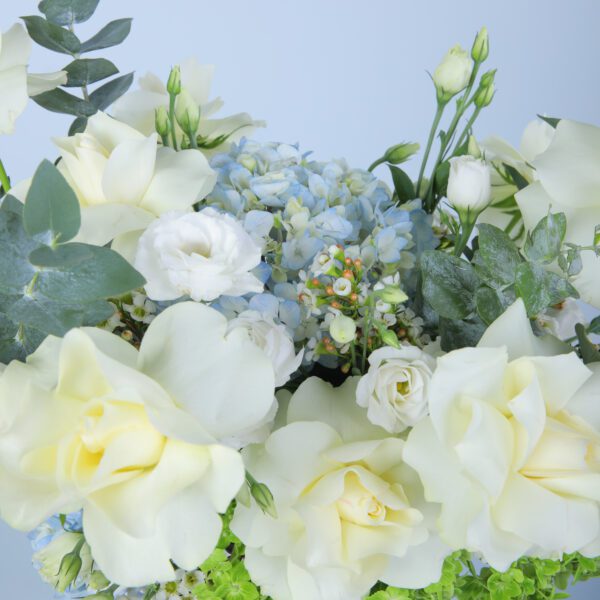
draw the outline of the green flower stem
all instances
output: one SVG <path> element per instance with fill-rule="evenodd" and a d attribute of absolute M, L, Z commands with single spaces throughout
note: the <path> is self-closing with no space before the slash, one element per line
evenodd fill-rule
<path fill-rule="evenodd" d="M 425 151 L 419 173 L 416 186 L 416 191 L 418 196 L 420 190 L 426 166 L 433 143 L 443 112 L 447 104 L 438 100 L 436 113 L 432 125 L 429 135 Z"/>
<path fill-rule="evenodd" d="M 361 368 L 363 374 L 366 370 L 367 359 L 368 343 L 369 332 L 371 328 L 372 320 L 372 308 L 374 308 L 373 304 L 373 297 L 369 297 L 368 303 L 365 312 L 363 319 L 363 346 L 362 351 Z"/>
<path fill-rule="evenodd" d="M 176 133 L 175 110 L 175 106 L 176 94 L 170 94 L 169 109 L 169 117 L 171 133 L 171 140 L 173 149 L 177 151 L 178 149 Z"/>
<path fill-rule="evenodd" d="M 9 193 L 8 192 L 11 188 L 10 180 L 4 167 L 2 160 L 0 158 L 0 183 L 5 193 Z"/>
<path fill-rule="evenodd" d="M 460 214 L 461 231 L 455 244 L 454 254 L 457 258 L 461 256 L 468 242 L 475 225 L 478 214 L 472 215 L 469 210 L 465 215 Z"/>
<path fill-rule="evenodd" d="M 482 109 L 481 107 L 476 107 L 476 108 L 471 116 L 468 121 L 455 146 L 455 151 L 460 147 L 467 137 L 468 133 L 471 129 L 475 121 L 478 117 Z"/>
<path fill-rule="evenodd" d="M 381 157 L 373 162 L 368 168 L 368 171 L 371 172 L 378 166 L 386 162 L 385 158 L 383 157 Z"/>

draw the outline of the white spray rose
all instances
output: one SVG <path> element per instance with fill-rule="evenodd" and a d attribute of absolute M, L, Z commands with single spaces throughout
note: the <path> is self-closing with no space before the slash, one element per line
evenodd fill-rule
<path fill-rule="evenodd" d="M 463 49 L 459 44 L 449 50 L 435 70 L 432 77 L 440 99 L 446 101 L 467 87 L 472 73 L 473 66 L 473 62 L 468 52 Z"/>
<path fill-rule="evenodd" d="M 239 296 L 252 292 L 262 292 L 264 285 L 251 271 L 261 263 L 261 249 L 244 229 L 242 225 L 232 217 L 208 208 L 200 212 L 171 212 L 164 215 L 149 226 L 140 238 L 134 262 L 136 268 L 147 280 L 145 287 L 148 297 L 154 300 L 172 300 L 188 294 L 194 301 L 211 301 L 222 295 Z"/>
<path fill-rule="evenodd" d="M 546 151 L 536 157 L 532 164 L 536 170 L 537 181 L 517 193 L 516 199 L 522 214 L 526 230 L 531 231 L 539 221 L 551 211 L 565 213 L 567 220 L 566 242 L 588 247 L 593 243 L 595 227 L 600 224 L 600 127 L 561 119 Z M 592 251 L 584 251 L 581 255 L 583 267 L 581 272 L 572 282 L 585 301 L 600 309 L 600 258 Z"/>
<path fill-rule="evenodd" d="M 533 336 L 523 302 L 519 300 L 487 329 L 478 347 L 456 350 L 440 358 L 431 382 L 429 398 L 429 416 L 418 423 L 407 437 L 404 458 L 418 472 L 423 483 L 427 500 L 440 503 L 442 508 L 438 524 L 441 538 L 456 549 L 463 548 L 481 553 L 490 566 L 502 571 L 521 556 L 531 554 L 548 558 L 578 551 L 589 557 L 600 554 L 600 364 L 585 366 L 575 353 L 553 354 L 562 345 Z"/>
<path fill-rule="evenodd" d="M 280 387 L 289 381 L 290 377 L 300 366 L 302 361 L 303 351 L 296 354 L 293 339 L 284 325 L 275 323 L 271 317 L 252 310 L 248 310 L 241 313 L 229 322 L 229 332 L 241 327 L 246 330 L 253 341 L 272 361 L 275 374 L 275 386 Z"/>
<path fill-rule="evenodd" d="M 34 96 L 51 90 L 67 82 L 67 71 L 43 74 L 31 74 L 27 72 L 32 43 L 22 24 L 15 24 L 7 31 L 0 34 L 0 134 L 8 134 L 13 133 L 16 119 L 25 109 L 29 96 Z"/>
<path fill-rule="evenodd" d="M 13 360 L 0 376 L 0 515 L 14 528 L 29 531 L 55 513 L 83 510 L 83 531 L 97 565 L 111 581 L 131 588 L 159 581 L 172 581 L 174 574 L 173 562 L 186 570 L 196 569 L 213 551 L 223 527 L 219 514 L 224 512 L 244 481 L 244 467 L 239 453 L 220 442 L 260 423 L 273 406 L 274 376 L 271 362 L 242 329 L 227 334 L 227 319 L 214 309 L 189 301 L 167 308 L 150 325 L 138 350 L 117 336 L 93 327 L 72 329 L 61 339 L 49 335 L 25 363 Z"/>
<path fill-rule="evenodd" d="M 398 433 L 413 426 L 427 414 L 428 388 L 435 364 L 435 359 L 424 351 L 414 346 L 404 345 L 399 348 L 383 347 L 373 352 L 369 358 L 370 369 L 359 381 L 356 398 L 358 405 L 367 408 L 367 416 L 371 422 L 382 427 L 390 433 Z"/>
<path fill-rule="evenodd" d="M 305 381 L 290 400 L 286 420 L 267 440 L 264 445 L 247 447 L 242 453 L 248 470 L 258 480 L 268 485 L 275 503 L 277 518 L 266 516 L 254 502 L 248 507 L 238 503 L 231 525 L 232 530 L 246 545 L 245 564 L 255 582 L 275 600 L 360 600 L 379 579 L 393 586 L 419 588 L 438 580 L 443 560 L 449 550 L 432 531 L 436 514 L 424 502 L 418 477 L 402 460 L 404 442 L 370 423 L 363 410 L 355 404 L 357 378 L 350 378 L 337 389 L 314 377 Z"/>
<path fill-rule="evenodd" d="M 491 191 L 490 168 L 485 162 L 468 155 L 450 158 L 450 170 L 447 191 L 447 198 L 450 204 L 458 211 L 482 212 L 488 205 L 491 198 Z"/>

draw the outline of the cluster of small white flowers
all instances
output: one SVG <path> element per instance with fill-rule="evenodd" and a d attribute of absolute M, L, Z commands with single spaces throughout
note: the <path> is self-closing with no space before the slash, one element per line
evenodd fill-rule
<path fill-rule="evenodd" d="M 132 294 L 131 303 L 125 303 L 122 305 L 123 309 L 133 320 L 146 324 L 150 324 L 155 317 L 157 312 L 157 305 L 149 299 L 144 293 L 136 292 Z"/>
<path fill-rule="evenodd" d="M 175 577 L 173 581 L 161 584 L 154 598 L 156 600 L 195 600 L 196 597 L 193 592 L 195 587 L 204 581 L 204 575 L 201 570 L 189 571 L 178 569 L 175 573 Z"/>

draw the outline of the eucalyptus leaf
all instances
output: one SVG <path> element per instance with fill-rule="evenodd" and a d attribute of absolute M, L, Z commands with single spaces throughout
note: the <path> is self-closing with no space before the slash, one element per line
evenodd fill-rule
<path fill-rule="evenodd" d="M 596 316 L 590 323 L 587 330 L 589 334 L 596 334 L 600 335 L 600 316 Z"/>
<path fill-rule="evenodd" d="M 441 339 L 441 348 L 446 352 L 465 347 L 472 347 L 476 346 L 483 334 L 486 328 L 485 324 L 480 319 L 476 318 L 469 321 L 452 320 L 446 318 L 442 318 L 439 323 Z"/>
<path fill-rule="evenodd" d="M 110 22 L 91 38 L 85 42 L 81 44 L 80 52 L 85 53 L 110 47 L 117 45 L 124 41 L 130 33 L 132 18 L 124 18 L 116 20 Z"/>
<path fill-rule="evenodd" d="M 531 261 L 548 264 L 556 260 L 561 251 L 563 241 L 566 233 L 567 221 L 564 213 L 550 213 L 540 221 L 527 238 L 524 248 L 524 254 Z"/>
<path fill-rule="evenodd" d="M 128 90 L 133 81 L 133 72 L 114 79 L 98 88 L 91 93 L 89 97 L 90 101 L 97 109 L 102 111 L 109 107 L 112 104 Z"/>
<path fill-rule="evenodd" d="M 23 221 L 25 229 L 32 238 L 45 239 L 48 243 L 63 243 L 75 237 L 80 228 L 80 209 L 78 200 L 74 192 L 58 169 L 46 159 L 40 165 L 34 175 L 26 200 L 23 212 Z"/>
<path fill-rule="evenodd" d="M 68 80 L 64 87 L 80 87 L 91 84 L 109 77 L 118 73 L 118 69 L 111 61 L 101 58 L 94 59 L 76 59 L 64 68 L 68 76 Z"/>
<path fill-rule="evenodd" d="M 36 349 L 46 336 L 45 334 L 33 328 L 26 327 L 12 321 L 4 315 L 0 314 L 0 362 L 7 364 L 13 360 L 17 360 L 24 361 L 26 357 Z"/>
<path fill-rule="evenodd" d="M 69 136 L 72 136 L 78 133 L 85 131 L 88 121 L 88 117 L 77 117 L 71 124 L 68 133 Z"/>
<path fill-rule="evenodd" d="M 395 192 L 400 203 L 402 203 L 415 198 L 416 196 L 414 185 L 409 176 L 399 167 L 392 165 L 388 165 L 391 173 Z"/>
<path fill-rule="evenodd" d="M 65 114 L 69 114 L 78 117 L 89 117 L 97 112 L 97 108 L 92 103 L 68 93 L 59 88 L 31 97 L 37 104 L 50 111 Z"/>
<path fill-rule="evenodd" d="M 62 26 L 70 26 L 75 23 L 79 23 L 87 21 L 94 13 L 99 3 L 99 0 L 43 0 L 38 4 L 38 9 L 45 15 L 47 20 L 55 24 Z"/>
<path fill-rule="evenodd" d="M 516 246 L 507 233 L 500 229 L 490 224 L 478 224 L 478 242 L 479 248 L 478 252 L 487 268 L 488 272 L 500 282 L 506 285 L 510 285 L 514 283 L 516 275 L 516 271 L 522 260 L 518 250 Z"/>
<path fill-rule="evenodd" d="M 48 21 L 41 16 L 29 16 L 21 17 L 24 22 L 30 37 L 37 43 L 42 46 L 53 51 L 73 56 L 80 51 L 81 43 L 75 34 L 68 30 L 63 28 L 56 24 Z"/>
<path fill-rule="evenodd" d="M 499 291 L 486 286 L 482 286 L 476 290 L 475 297 L 475 303 L 478 314 L 484 323 L 488 325 L 495 321 L 504 311 L 506 307 L 500 292 Z"/>
<path fill-rule="evenodd" d="M 421 259 L 422 280 L 422 289 L 425 299 L 440 316 L 452 319 L 464 319 L 474 312 L 474 292 L 478 285 L 478 279 L 470 263 L 440 251 L 429 251 L 424 253 Z"/>

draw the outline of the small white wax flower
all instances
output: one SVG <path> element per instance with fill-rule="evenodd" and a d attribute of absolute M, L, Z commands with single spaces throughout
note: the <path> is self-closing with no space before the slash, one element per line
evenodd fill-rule
<path fill-rule="evenodd" d="M 211 301 L 222 295 L 240 296 L 250 292 L 262 292 L 264 284 L 250 271 L 261 263 L 261 249 L 244 229 L 242 225 L 232 217 L 208 208 L 198 213 L 171 212 L 164 215 L 150 226 L 140 238 L 134 265 L 147 280 L 145 287 L 148 297 L 154 300 L 172 300 L 188 294 L 194 301 Z"/>
<path fill-rule="evenodd" d="M 336 342 L 343 344 L 349 343 L 354 339 L 356 332 L 356 324 L 353 319 L 341 314 L 337 314 L 333 319 L 330 324 L 329 328 L 331 335 Z"/>
<path fill-rule="evenodd" d="M 347 296 L 351 293 L 352 289 L 352 284 L 348 279 L 344 278 L 338 278 L 334 283 L 332 287 L 335 293 L 339 296 Z"/>

